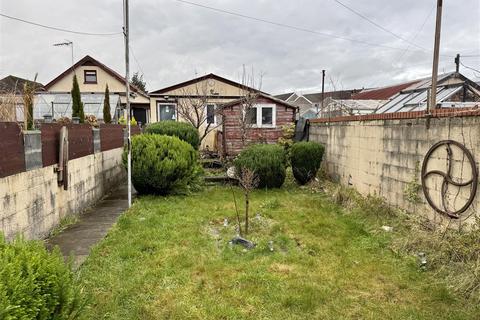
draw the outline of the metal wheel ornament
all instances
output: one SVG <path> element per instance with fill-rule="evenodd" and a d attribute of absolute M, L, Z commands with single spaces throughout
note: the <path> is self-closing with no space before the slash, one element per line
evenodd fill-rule
<path fill-rule="evenodd" d="M 431 147 L 425 156 L 422 167 L 421 178 L 423 192 L 428 203 L 437 212 L 448 216 L 451 218 L 458 219 L 461 213 L 465 212 L 470 207 L 474 200 L 476 194 L 478 183 L 478 171 L 472 153 L 459 142 L 451 140 L 444 140 L 438 142 Z M 462 151 L 471 168 L 472 178 L 467 181 L 455 181 L 452 175 L 453 152 L 451 146 L 455 146 Z M 470 195 L 464 205 L 459 209 L 450 210 L 446 202 L 447 192 L 449 185 L 460 188 L 470 187 Z M 441 147 L 445 147 L 447 154 L 447 167 L 445 171 L 435 170 L 428 171 L 428 164 L 433 153 Z M 441 205 L 437 204 L 431 199 L 430 190 L 426 187 L 426 182 L 429 177 L 434 175 L 442 177 L 441 196 Z"/>

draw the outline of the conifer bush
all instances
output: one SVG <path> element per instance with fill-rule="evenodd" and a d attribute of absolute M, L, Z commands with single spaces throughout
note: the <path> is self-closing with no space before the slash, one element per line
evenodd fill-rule
<path fill-rule="evenodd" d="M 294 176 L 296 180 L 299 184 L 304 185 L 315 177 L 320 167 L 324 152 L 324 149 L 323 145 L 313 142 L 298 142 L 293 145 L 290 149 L 290 162 L 292 167 L 292 171 Z"/>
<path fill-rule="evenodd" d="M 48 253 L 41 241 L 28 241 L 18 238 L 8 244 L 0 233 L 0 319 L 38 319 L 42 320 L 57 319 L 78 319 L 85 306 L 85 299 L 72 271 L 69 265 L 65 263 L 58 249 Z"/>
<path fill-rule="evenodd" d="M 234 161 L 234 164 L 237 172 L 242 172 L 243 168 L 246 168 L 254 172 L 258 178 L 258 188 L 277 188 L 282 186 L 285 180 L 286 174 L 286 156 L 285 151 L 280 145 L 256 144 L 248 147 L 242 151 Z"/>
<path fill-rule="evenodd" d="M 185 122 L 169 121 L 160 121 L 162 122 L 153 123 L 147 126 L 144 133 L 160 134 L 161 135 L 175 136 L 184 141 L 190 144 L 194 149 L 198 150 L 200 142 L 198 130 L 190 124 Z"/>
<path fill-rule="evenodd" d="M 196 181 L 200 170 L 197 152 L 192 146 L 176 137 L 153 134 L 141 134 L 132 137 L 132 182 L 136 190 L 141 194 L 158 194 L 163 195 L 187 188 Z M 126 164 L 127 156 L 127 150 L 125 150 L 123 156 L 124 165 Z"/>

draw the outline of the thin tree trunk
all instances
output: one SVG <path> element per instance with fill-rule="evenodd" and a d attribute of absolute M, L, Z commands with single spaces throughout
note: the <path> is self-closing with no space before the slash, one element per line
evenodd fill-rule
<path fill-rule="evenodd" d="M 231 185 L 231 189 L 234 201 L 236 213 L 237 220 L 239 232 L 240 237 L 241 236 L 243 236 L 242 233 L 240 217 L 237 205 L 235 194 L 232 186 Z"/>
<path fill-rule="evenodd" d="M 249 193 L 247 192 L 245 192 L 245 235 L 249 234 L 248 233 L 249 221 Z"/>

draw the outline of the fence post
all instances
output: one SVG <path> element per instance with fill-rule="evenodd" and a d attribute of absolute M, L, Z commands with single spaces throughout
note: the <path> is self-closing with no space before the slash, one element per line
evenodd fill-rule
<path fill-rule="evenodd" d="M 100 133 L 100 129 L 96 128 L 92 128 L 93 132 L 93 147 L 94 153 L 102 152 L 101 151 L 101 146 Z"/>
<path fill-rule="evenodd" d="M 42 150 L 41 131 L 23 131 L 24 140 L 24 144 L 25 164 L 27 171 L 43 167 L 42 156 Z"/>

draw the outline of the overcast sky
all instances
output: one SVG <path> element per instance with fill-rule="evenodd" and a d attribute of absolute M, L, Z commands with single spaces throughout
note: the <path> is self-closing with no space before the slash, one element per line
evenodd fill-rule
<path fill-rule="evenodd" d="M 429 75 L 431 67 L 432 51 L 421 50 L 368 22 L 332 0 L 190 0 L 196 3 L 335 36 L 381 45 L 389 48 L 372 46 L 271 25 L 213 11 L 172 0 L 130 0 L 131 46 L 136 59 L 131 55 L 131 70 L 143 72 L 149 90 L 154 90 L 211 72 L 238 81 L 244 65 L 257 74 L 263 73 L 263 90 L 273 94 L 292 91 L 311 92 L 321 88 L 321 69 L 327 72 L 326 88 L 346 89 L 388 85 Z M 45 29 L 0 17 L 0 78 L 10 74 L 31 79 L 38 71 L 38 81 L 47 83 L 71 65 L 70 48 L 52 46 L 67 39 L 73 41 L 75 61 L 89 54 L 124 75 L 124 51 L 122 34 L 108 37 L 76 35 Z M 122 0 L 87 0 L 77 1 L 55 0 L 0 0 L 1 13 L 47 25 L 86 32 L 101 33 L 120 32 L 122 25 Z M 340 0 L 385 29 L 424 48 L 432 48 L 435 17 L 435 0 L 409 0 L 397 1 L 375 0 Z M 441 56 L 440 71 L 454 71 L 453 57 L 456 53 L 478 56 L 462 59 L 465 65 L 480 69 L 480 0 L 445 0 L 444 5 L 441 46 Z M 480 81 L 479 74 L 462 67 L 461 72 L 476 81 Z"/>

